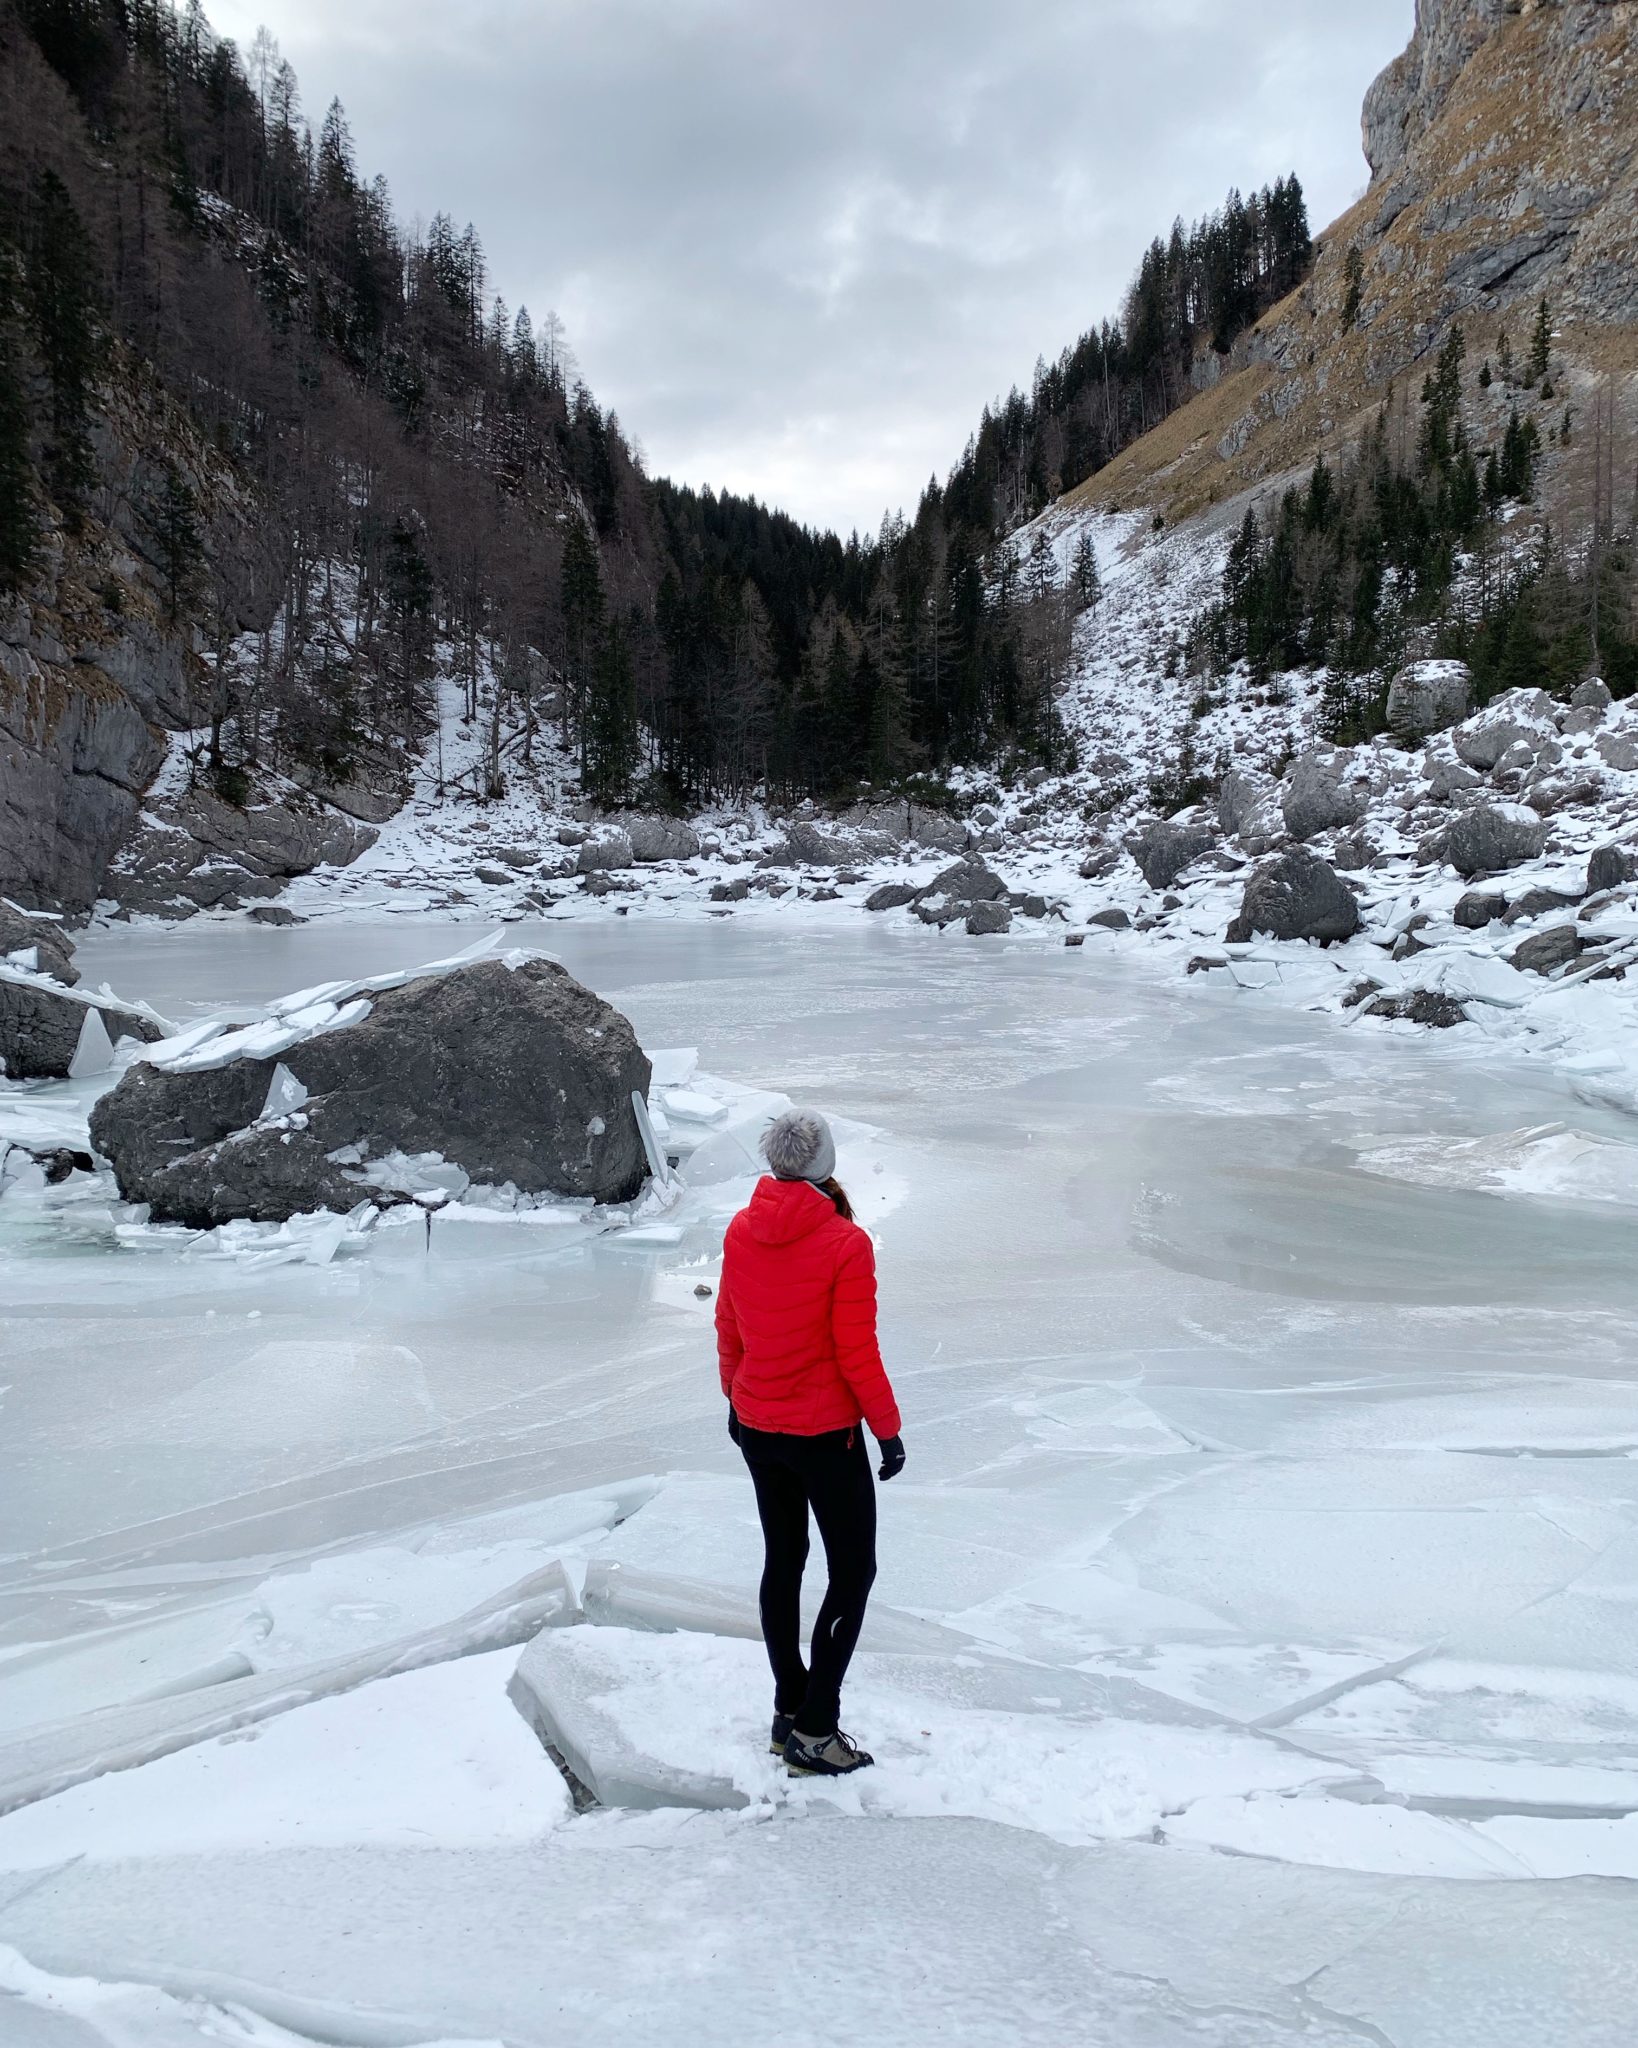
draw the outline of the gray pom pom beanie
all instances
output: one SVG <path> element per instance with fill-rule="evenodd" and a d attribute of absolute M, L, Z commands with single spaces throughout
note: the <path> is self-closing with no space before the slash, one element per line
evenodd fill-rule
<path fill-rule="evenodd" d="M 772 1173 L 781 1180 L 820 1183 L 835 1175 L 836 1155 L 834 1140 L 826 1120 L 815 1111 L 795 1109 L 773 1120 L 761 1138 L 761 1150 Z"/>

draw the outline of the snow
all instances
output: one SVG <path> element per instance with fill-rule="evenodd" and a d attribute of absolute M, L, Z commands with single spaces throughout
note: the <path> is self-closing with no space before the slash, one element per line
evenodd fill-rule
<path fill-rule="evenodd" d="M 1630 2034 L 1638 1733 L 1638 1490 L 1629 1121 L 1596 1059 L 1562 1075 L 1506 1027 L 1424 1036 L 1338 1021 L 1329 958 L 1275 947 L 1285 979 L 1262 993 L 1159 972 L 1154 935 L 993 947 L 820 904 L 717 919 L 665 912 L 517 927 L 629 1014 L 655 1059 L 653 1098 L 685 1177 L 666 1205 L 615 1215 L 467 1190 L 435 1212 L 325 1221 L 230 1247 L 118 1219 L 92 1176 L 0 1196 L 0 2038 L 38 2048 L 177 2048 L 178 2043 L 620 2042 L 664 2038 L 1172 2044 L 1613 2048 Z M 882 1567 L 843 1719 L 879 1762 L 845 1787 L 791 1782 L 765 1752 L 771 1689 L 757 1633 L 755 1506 L 724 1427 L 710 1332 L 723 1223 L 749 1190 L 760 1124 L 787 1100 L 833 1116 L 844 1180 L 878 1240 L 885 1349 L 906 1414 L 907 1472 L 881 1493 Z M 474 936 L 448 921 L 337 918 L 273 933 L 218 920 L 90 934 L 81 963 L 215 1035 L 349 1000 Z M 0 1092 L 0 1129 L 79 1128 L 102 1079 Z M 826 1936 L 798 1973 L 771 1930 L 808 1924 L 821 1900 Z M 605 1802 L 578 1814 L 539 1730 Z"/>

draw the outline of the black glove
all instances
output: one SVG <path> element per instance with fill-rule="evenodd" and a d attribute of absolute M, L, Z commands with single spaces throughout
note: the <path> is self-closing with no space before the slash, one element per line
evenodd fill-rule
<path fill-rule="evenodd" d="M 728 1428 L 730 1437 L 737 1447 L 741 1442 L 741 1425 L 735 1409 L 730 1404 L 728 1419 Z"/>
<path fill-rule="evenodd" d="M 882 1462 L 879 1469 L 879 1478 L 884 1482 L 892 1479 L 903 1469 L 906 1461 L 906 1455 L 901 1435 L 879 1441 Z"/>

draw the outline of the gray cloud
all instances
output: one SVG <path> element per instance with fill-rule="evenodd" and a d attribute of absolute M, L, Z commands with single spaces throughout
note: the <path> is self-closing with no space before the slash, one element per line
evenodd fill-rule
<path fill-rule="evenodd" d="M 227 0 L 208 11 L 244 47 L 264 19 L 299 72 L 311 118 L 336 94 L 346 105 L 364 169 L 385 171 L 404 217 L 446 210 L 479 226 L 497 288 L 511 304 L 559 311 L 588 383 L 641 442 L 654 471 L 753 493 L 817 524 L 870 528 L 956 458 L 983 405 L 1100 318 L 1113 315 L 1146 241 L 1242 189 L 1297 169 L 1317 230 L 1364 184 L 1357 111 L 1368 79 L 1408 39 L 1409 0 L 1035 0 L 1013 11 L 969 0 L 511 0 L 437 7 L 420 0 Z"/>

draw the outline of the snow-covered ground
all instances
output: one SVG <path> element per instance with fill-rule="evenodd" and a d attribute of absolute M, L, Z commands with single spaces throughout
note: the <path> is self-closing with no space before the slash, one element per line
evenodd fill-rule
<path fill-rule="evenodd" d="M 880 1241 L 884 1344 L 905 1410 L 910 1467 L 882 1496 L 882 1571 L 845 1717 L 879 1768 L 845 1787 L 792 1785 L 764 1752 L 769 1687 L 755 1635 L 756 1521 L 717 1392 L 709 1317 L 722 1221 L 749 1181 L 701 1171 L 658 1227 L 503 1228 L 477 1217 L 280 1265 L 75 1223 L 69 1185 L 0 1196 L 0 2027 L 7 2048 L 607 2043 L 1056 2043 L 1591 2048 L 1628 2041 L 1638 1981 L 1638 1796 L 1638 1126 L 1510 1029 L 1425 1034 L 1331 1015 L 1332 956 L 1276 947 L 1274 970 L 1182 974 L 1186 932 L 976 940 L 793 895 L 717 917 L 651 890 L 507 928 L 506 943 L 541 944 L 632 1017 L 645 1046 L 698 1048 L 664 1084 L 695 1101 L 694 1151 L 780 1093 L 846 1119 L 842 1166 Z M 223 919 L 92 933 L 80 965 L 181 1024 L 450 955 L 479 935 L 470 923 L 353 908 L 280 931 Z M 4 1091 L 4 1112 L 73 1129 L 96 1082 Z"/>

